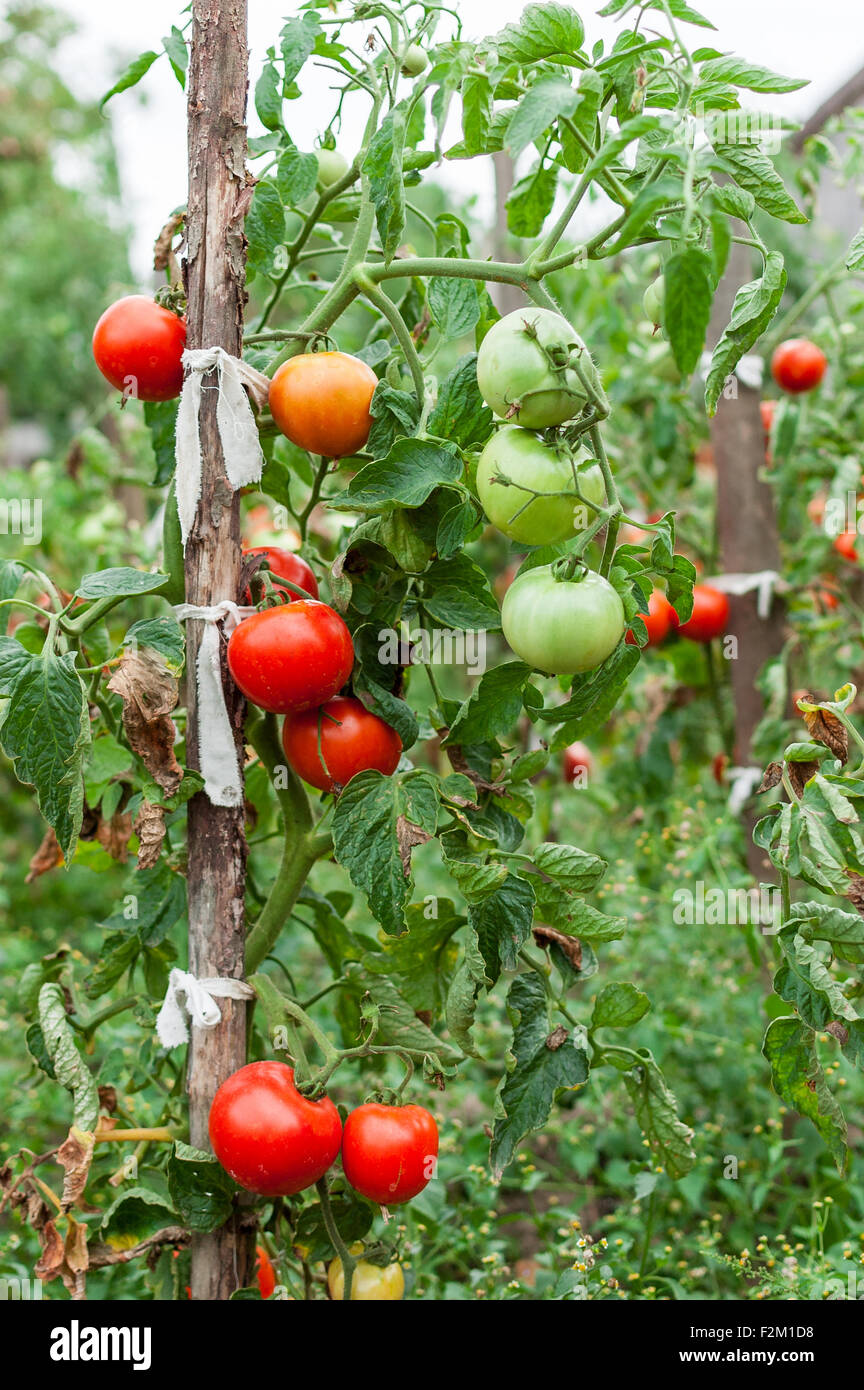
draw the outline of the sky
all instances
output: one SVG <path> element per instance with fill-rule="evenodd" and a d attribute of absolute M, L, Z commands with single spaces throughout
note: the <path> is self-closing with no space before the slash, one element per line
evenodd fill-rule
<path fill-rule="evenodd" d="M 786 75 L 810 79 L 810 86 L 784 97 L 752 98 L 748 105 L 760 105 L 794 119 L 803 119 L 864 63 L 864 28 L 859 0 L 762 0 L 693 0 L 695 7 L 715 24 L 717 33 L 685 25 L 693 46 L 708 45 L 749 59 Z M 185 97 L 164 57 L 152 68 L 138 88 L 114 98 L 105 109 L 115 132 L 126 213 L 134 230 L 131 252 L 134 272 L 143 287 L 149 281 L 152 242 L 173 208 L 185 202 Z M 146 49 L 157 49 L 183 8 L 181 0 L 149 0 L 145 6 L 116 0 L 55 0 L 80 26 L 78 35 L 67 45 L 63 55 L 64 75 L 76 92 L 85 97 L 101 97 L 130 59 Z M 311 149 L 334 99 L 328 87 L 336 76 L 306 70 L 302 79 L 303 97 L 290 106 L 291 134 L 300 148 Z M 249 0 L 252 84 L 268 47 L 277 37 L 282 20 L 297 9 L 292 0 Z M 464 38 L 479 38 L 518 18 L 524 0 L 450 0 L 462 18 Z M 446 164 L 442 176 L 456 191 L 477 195 L 481 214 L 492 203 L 491 172 L 488 160 Z M 585 23 L 587 49 L 600 37 L 611 43 L 619 27 L 612 19 L 599 19 L 592 11 L 603 6 L 600 0 L 584 4 L 574 3 Z M 346 153 L 352 154 L 356 121 L 350 123 L 345 135 Z M 253 110 L 249 130 L 258 130 Z M 657 15 L 657 27 L 663 29 L 664 19 Z"/>

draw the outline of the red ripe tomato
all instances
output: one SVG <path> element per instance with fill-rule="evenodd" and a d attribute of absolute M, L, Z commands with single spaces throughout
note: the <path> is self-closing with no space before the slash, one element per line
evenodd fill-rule
<path fill-rule="evenodd" d="M 342 1129 L 337 1108 L 327 1096 L 313 1102 L 300 1094 L 294 1084 L 294 1070 L 281 1062 L 265 1061 L 246 1065 L 229 1077 L 217 1090 L 210 1109 L 209 1124 L 210 1143 L 219 1162 L 241 1187 L 264 1196 L 292 1195 L 313 1185 L 331 1166 L 339 1152 Z"/>
<path fill-rule="evenodd" d="M 726 780 L 726 770 L 729 764 L 729 756 L 725 753 L 716 753 L 712 760 L 712 774 L 715 781 L 719 785 L 725 784 Z"/>
<path fill-rule="evenodd" d="M 770 435 L 772 428 L 777 406 L 777 402 L 772 399 L 765 399 L 760 402 L 760 413 L 763 430 L 766 436 Z"/>
<path fill-rule="evenodd" d="M 232 632 L 228 645 L 228 665 L 234 681 L 250 701 L 263 709 L 277 713 L 286 713 L 318 706 L 331 698 L 348 680 L 353 666 L 354 652 L 349 630 L 340 616 L 326 604 L 310 599 L 264 610 L 244 619 Z"/>
<path fill-rule="evenodd" d="M 857 564 L 858 557 L 856 548 L 858 537 L 857 531 L 845 531 L 837 536 L 833 542 L 833 550 L 847 560 Z"/>
<path fill-rule="evenodd" d="M 118 300 L 102 314 L 94 330 L 92 348 L 96 365 L 102 374 L 113 386 L 127 395 L 148 402 L 165 401 L 179 396 L 183 382 L 182 354 L 186 344 L 186 321 L 144 295 L 133 295 Z"/>
<path fill-rule="evenodd" d="M 263 1245 L 256 1245 L 256 1263 L 255 1270 L 260 1294 L 263 1299 L 269 1299 L 273 1294 L 276 1284 L 276 1276 L 274 1267 L 269 1255 Z"/>
<path fill-rule="evenodd" d="M 243 549 L 243 557 L 261 555 L 265 556 L 271 570 L 285 579 L 303 589 L 314 599 L 318 598 L 319 591 L 316 577 L 307 562 L 298 555 L 284 548 L 273 546 L 260 546 Z M 275 592 L 285 594 L 289 602 L 299 597 L 283 586 L 274 583 L 273 588 Z M 247 604 L 251 603 L 253 597 L 247 587 L 245 598 Z"/>
<path fill-rule="evenodd" d="M 403 746 L 397 732 L 354 697 L 336 696 L 321 707 L 286 716 L 282 735 L 284 751 L 289 764 L 302 780 L 320 790 L 332 792 L 346 785 L 355 774 L 372 768 L 388 776 L 396 770 Z M 327 770 L 323 767 L 318 752 L 319 716 L 321 751 Z"/>
<path fill-rule="evenodd" d="M 655 589 L 649 597 L 648 613 L 640 615 L 646 627 L 648 634 L 647 646 L 656 646 L 661 644 L 667 635 L 674 620 L 677 627 L 677 614 L 663 592 Z M 631 645 L 636 645 L 636 638 L 629 629 L 624 640 Z"/>
<path fill-rule="evenodd" d="M 275 372 L 269 390 L 269 404 L 276 425 L 293 443 L 310 452 L 329 458 L 349 457 L 361 450 L 367 441 L 372 424 L 370 406 L 378 381 L 372 369 L 360 359 L 340 352 L 320 352 L 304 354 L 290 359 Z"/>
<path fill-rule="evenodd" d="M 590 775 L 593 764 L 593 759 L 590 751 L 584 743 L 577 741 L 570 745 L 565 749 L 562 761 L 562 767 L 564 779 L 570 786 L 578 780 L 582 784 Z"/>
<path fill-rule="evenodd" d="M 693 608 L 691 616 L 686 622 L 679 625 L 680 634 L 695 642 L 706 643 L 725 632 L 729 616 L 729 602 L 726 594 L 708 585 L 695 585 L 693 592 Z"/>
<path fill-rule="evenodd" d="M 772 356 L 771 365 L 772 374 L 778 386 L 788 393 L 796 394 L 812 390 L 822 381 L 827 365 L 827 357 L 814 343 L 805 339 L 790 339 L 779 345 Z"/>
<path fill-rule="evenodd" d="M 416 1105 L 392 1106 L 369 1102 L 350 1113 L 345 1123 L 342 1146 L 342 1160 L 346 1179 L 353 1188 L 369 1199 L 383 1205 L 397 1205 L 408 1201 L 420 1193 L 434 1175 L 438 1149 L 438 1130 L 433 1116 L 425 1109 Z"/>

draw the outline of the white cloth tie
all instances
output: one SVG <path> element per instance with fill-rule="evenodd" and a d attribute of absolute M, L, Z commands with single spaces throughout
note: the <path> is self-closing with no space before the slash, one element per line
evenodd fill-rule
<path fill-rule="evenodd" d="M 223 630 L 228 637 L 241 620 L 255 612 L 254 608 L 241 606 L 226 599 L 213 607 L 201 607 L 186 603 L 175 606 L 173 610 L 178 622 L 190 619 L 203 621 L 204 627 L 198 651 L 196 674 L 199 746 L 198 756 L 205 792 L 213 805 L 235 807 L 243 805 L 243 777 L 236 750 L 234 735 L 225 702 L 221 671 L 219 622 L 223 622 Z"/>
<path fill-rule="evenodd" d="M 189 1019 L 194 1027 L 213 1028 L 221 1021 L 221 1010 L 215 998 L 249 999 L 255 997 L 252 988 L 241 980 L 219 977 L 198 979 L 189 972 L 174 967 L 170 972 L 167 992 L 156 1021 L 157 1034 L 162 1047 L 173 1048 L 189 1042 Z"/>
<path fill-rule="evenodd" d="M 732 573 L 712 577 L 703 581 L 709 586 L 724 592 L 739 596 L 757 589 L 757 613 L 761 619 L 766 620 L 769 616 L 773 594 L 786 592 L 789 586 L 775 570 L 765 570 L 760 572 Z"/>
<path fill-rule="evenodd" d="M 182 388 L 176 423 L 176 496 L 184 550 L 195 519 L 202 488 L 202 455 L 199 428 L 199 414 L 205 375 L 216 371 L 218 396 L 216 415 L 226 474 L 234 491 L 259 481 L 264 463 L 257 424 L 245 387 L 260 409 L 267 401 L 270 382 L 265 375 L 220 347 L 184 350 L 182 361 L 188 372 Z"/>
<path fill-rule="evenodd" d="M 727 769 L 726 776 L 730 787 L 727 803 L 727 809 L 732 816 L 739 816 L 745 805 L 761 783 L 764 775 L 764 769 L 756 767 L 732 767 Z"/>

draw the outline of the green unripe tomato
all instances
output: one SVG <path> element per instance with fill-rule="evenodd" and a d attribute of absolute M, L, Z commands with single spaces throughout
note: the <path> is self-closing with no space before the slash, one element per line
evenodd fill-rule
<path fill-rule="evenodd" d="M 586 392 L 578 376 L 567 364 L 569 356 L 581 350 L 580 367 L 592 385 L 596 378 L 596 369 L 580 337 L 562 316 L 550 310 L 531 307 L 512 312 L 493 325 L 484 338 L 477 359 L 478 386 L 485 401 L 498 416 L 529 429 L 542 429 L 561 424 L 577 415 L 586 404 Z"/>
<path fill-rule="evenodd" d="M 328 188 L 339 181 L 347 173 L 349 166 L 347 160 L 337 149 L 321 148 L 316 151 L 318 163 L 318 173 L 317 182 L 319 186 L 324 189 Z"/>
<path fill-rule="evenodd" d="M 595 513 L 583 505 L 574 492 L 573 468 L 566 450 L 546 443 L 535 433 L 510 425 L 499 430 L 490 438 L 478 462 L 476 480 L 478 496 L 490 522 L 513 540 L 530 545 L 549 544 L 575 536 L 594 519 Z M 605 506 L 605 490 L 602 472 L 598 464 L 583 459 L 576 463 L 580 494 L 597 507 Z M 545 493 L 567 493 L 571 495 L 532 498 L 531 491 Z M 498 475 L 510 479 L 509 484 L 493 481 Z"/>
<path fill-rule="evenodd" d="M 404 75 L 413 77 L 418 76 L 427 68 L 429 60 L 425 51 L 419 44 L 411 43 L 404 54 L 401 71 Z"/>
<path fill-rule="evenodd" d="M 662 273 L 646 289 L 643 296 L 643 309 L 647 319 L 657 327 L 661 324 L 665 297 L 665 281 Z"/>
<path fill-rule="evenodd" d="M 595 669 L 612 653 L 622 638 L 625 628 L 624 609 L 619 595 L 606 579 L 592 571 L 577 572 L 578 578 L 560 582 L 555 579 L 551 566 L 540 566 L 520 574 L 510 586 L 504 598 L 501 617 L 504 636 L 516 655 L 533 667 L 548 674 L 580 673 Z"/>

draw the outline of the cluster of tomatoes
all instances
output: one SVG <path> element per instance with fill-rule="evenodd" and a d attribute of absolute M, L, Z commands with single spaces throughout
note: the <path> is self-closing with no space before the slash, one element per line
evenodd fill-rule
<path fill-rule="evenodd" d="M 382 1206 L 402 1205 L 417 1196 L 434 1176 L 439 1144 L 437 1125 L 431 1113 L 418 1105 L 363 1104 L 349 1113 L 343 1127 L 338 1110 L 327 1096 L 311 1101 L 296 1088 L 293 1069 L 281 1062 L 261 1061 L 242 1067 L 219 1087 L 211 1105 L 208 1134 L 217 1159 L 234 1180 L 246 1190 L 265 1197 L 292 1196 L 312 1186 L 327 1174 L 340 1152 L 345 1179 L 358 1194 Z M 402 1297 L 400 1292 L 369 1292 L 383 1272 L 371 1264 L 365 1272 L 361 1266 L 353 1298 Z M 341 1269 L 331 1268 L 331 1291 L 336 1298 Z"/>
<path fill-rule="evenodd" d="M 588 382 L 596 371 L 583 342 L 563 316 L 546 309 L 515 310 L 494 324 L 484 339 L 477 357 L 477 380 L 482 397 L 496 415 L 506 423 L 493 434 L 479 458 L 476 480 L 477 494 L 491 523 L 511 539 L 530 545 L 552 544 L 575 537 L 604 505 L 606 494 L 602 470 L 594 458 L 580 454 L 561 436 L 545 437 L 540 432 L 562 426 L 582 412 L 589 400 Z M 580 568 L 569 581 L 557 578 L 551 565 L 541 565 L 521 572 L 506 589 L 501 614 L 504 636 L 515 653 L 534 668 L 549 674 L 581 673 L 596 668 L 616 648 L 625 630 L 624 609 L 617 591 L 598 573 Z"/>

